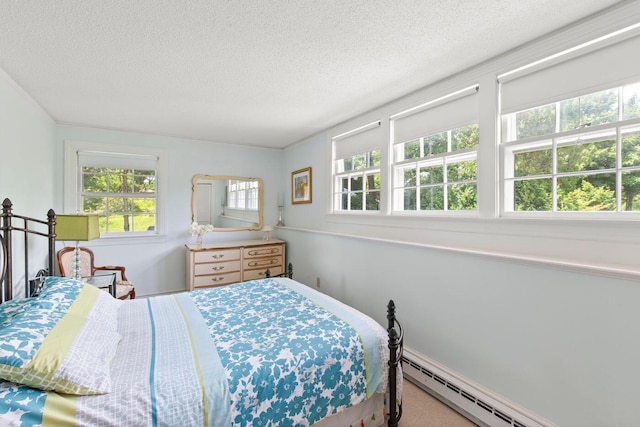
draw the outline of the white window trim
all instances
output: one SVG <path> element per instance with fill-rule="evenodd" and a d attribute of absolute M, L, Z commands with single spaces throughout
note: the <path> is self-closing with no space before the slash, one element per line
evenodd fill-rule
<path fill-rule="evenodd" d="M 78 166 L 77 152 L 82 150 L 154 156 L 158 157 L 157 195 L 156 234 L 118 236 L 114 235 L 107 235 L 91 242 L 92 246 L 115 244 L 142 243 L 162 241 L 166 240 L 166 202 L 167 198 L 168 170 L 167 156 L 165 151 L 160 149 L 135 146 L 130 146 L 81 141 L 64 140 L 64 198 L 63 209 L 65 213 L 75 213 L 80 205 L 78 198 L 79 193 Z"/>

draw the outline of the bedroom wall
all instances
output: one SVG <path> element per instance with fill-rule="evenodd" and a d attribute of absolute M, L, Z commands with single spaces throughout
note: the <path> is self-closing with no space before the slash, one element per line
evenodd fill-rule
<path fill-rule="evenodd" d="M 186 230 L 191 221 L 191 180 L 194 174 L 225 175 L 259 177 L 264 180 L 265 213 L 264 224 L 274 224 L 277 220 L 277 189 L 280 182 L 281 150 L 274 150 L 134 133 L 69 126 L 58 126 L 55 142 L 56 166 L 54 176 L 56 187 L 55 207 L 62 210 L 63 196 L 63 148 L 65 140 L 96 142 L 132 146 L 152 147 L 165 150 L 168 158 L 168 183 L 166 219 L 167 233 L 160 241 L 151 243 L 113 244 L 105 239 L 87 242 L 86 246 L 91 247 L 100 263 L 126 266 L 128 278 L 136 283 L 136 292 L 140 296 L 185 290 L 185 244 L 196 242 Z M 217 232 L 205 234 L 204 243 L 218 241 L 257 238 L 262 238 L 262 232 Z"/>
<path fill-rule="evenodd" d="M 55 122 L 0 69 L 0 202 L 8 197 L 15 206 L 16 214 L 46 219 L 47 212 L 54 204 L 55 196 L 54 192 L 53 169 Z M 33 239 L 34 245 L 30 258 L 30 265 L 46 266 L 47 242 L 42 239 Z M 24 265 L 19 259 L 14 269 L 14 296 L 22 295 L 24 287 Z M 14 252 L 23 253 L 23 241 L 16 239 L 14 243 Z M 21 221 L 18 226 L 23 226 Z"/>
<path fill-rule="evenodd" d="M 386 324 L 386 302 L 393 297 L 405 329 L 406 345 L 485 388 L 558 426 L 637 426 L 640 371 L 636 366 L 640 355 L 640 310 L 636 309 L 640 297 L 637 222 L 576 224 L 580 221 L 517 224 L 498 218 L 416 221 L 379 218 L 379 216 L 338 218 L 330 214 L 329 194 L 331 185 L 330 156 L 331 136 L 400 111 L 387 105 L 291 146 L 284 152 L 282 181 L 289 201 L 290 172 L 309 166 L 313 169 L 313 204 L 285 205 L 285 228 L 276 229 L 277 236 L 287 241 L 288 253 L 297 280 L 326 293 L 369 314 L 382 324 Z M 562 43 L 578 43 L 614 22 L 611 14 L 573 32 L 555 34 L 553 43 L 544 40 L 517 53 L 522 58 L 538 47 L 543 53 L 545 44 L 562 50 Z M 466 87 L 491 64 L 485 64 L 412 96 L 426 98 L 433 93 L 446 93 L 446 87 Z M 602 238 L 614 224 L 632 238 Z M 637 18 L 638 3 L 631 5 Z M 617 254 L 619 265 L 608 255 Z M 585 226 L 582 234 L 573 228 Z"/>

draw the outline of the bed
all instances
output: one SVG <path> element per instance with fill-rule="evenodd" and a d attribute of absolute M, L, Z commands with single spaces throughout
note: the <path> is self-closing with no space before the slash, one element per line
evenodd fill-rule
<path fill-rule="evenodd" d="M 396 426 L 401 416 L 401 373 L 402 329 L 396 319 L 393 301 L 387 307 L 388 329 L 356 310 L 287 277 L 273 277 L 204 290 L 123 301 L 80 281 L 40 273 L 41 279 L 25 280 L 25 298 L 13 298 L 13 233 L 24 233 L 25 260 L 32 234 L 48 238 L 48 272 L 53 272 L 55 213 L 49 211 L 46 222 L 13 214 L 10 201 L 5 200 L 1 219 L 2 263 L 2 304 L 0 308 L 0 425 L 64 425 L 297 426 Z M 46 231 L 34 231 L 39 223 Z"/>

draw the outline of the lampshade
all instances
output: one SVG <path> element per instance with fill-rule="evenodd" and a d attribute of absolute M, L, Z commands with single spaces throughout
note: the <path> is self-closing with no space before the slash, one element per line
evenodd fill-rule
<path fill-rule="evenodd" d="M 55 228 L 56 236 L 56 240 L 73 241 L 87 241 L 97 239 L 100 237 L 99 225 L 99 219 L 98 215 L 68 215 L 62 214 L 56 216 L 56 224 Z"/>

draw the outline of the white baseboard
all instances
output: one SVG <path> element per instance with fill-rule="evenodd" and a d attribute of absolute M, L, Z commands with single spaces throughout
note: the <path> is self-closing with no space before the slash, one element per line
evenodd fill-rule
<path fill-rule="evenodd" d="M 521 407 L 421 354 L 405 346 L 403 358 L 403 372 L 405 377 L 472 421 L 481 426 L 543 427 L 557 427 L 555 424 Z"/>

